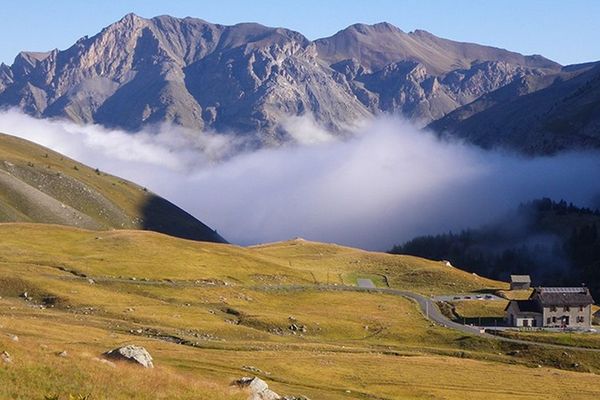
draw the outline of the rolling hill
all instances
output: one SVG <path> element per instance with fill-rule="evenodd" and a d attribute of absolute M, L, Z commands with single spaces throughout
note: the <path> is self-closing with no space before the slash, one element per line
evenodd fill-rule
<path fill-rule="evenodd" d="M 247 394 L 229 384 L 241 376 L 260 376 L 278 393 L 315 399 L 464 399 L 467 392 L 470 399 L 510 399 L 517 392 L 522 399 L 550 398 L 567 393 L 575 400 L 598 397 L 600 353 L 500 342 L 461 333 L 427 321 L 412 301 L 385 293 L 351 291 L 358 278 L 371 278 L 380 285 L 423 293 L 476 292 L 507 288 L 506 283 L 489 280 L 436 262 L 414 257 L 368 252 L 336 245 L 297 240 L 245 248 L 224 244 L 188 241 L 152 232 L 119 230 L 100 232 L 55 225 L 0 223 L 0 351 L 11 355 L 11 363 L 0 362 L 0 383 L 0 398 L 68 398 L 69 393 L 96 399 L 138 399 L 157 398 L 204 399 L 247 398 Z M 129 343 L 145 346 L 154 358 L 155 369 L 147 370 L 130 365 L 100 362 L 102 352 Z"/>
<path fill-rule="evenodd" d="M 91 168 L 48 149 L 28 141 L 0 133 L 0 222 L 30 222 L 59 224 L 99 230 L 116 229 L 148 229 L 190 239 L 220 242 L 225 242 L 217 233 L 181 209 L 164 199 L 133 183 Z"/>

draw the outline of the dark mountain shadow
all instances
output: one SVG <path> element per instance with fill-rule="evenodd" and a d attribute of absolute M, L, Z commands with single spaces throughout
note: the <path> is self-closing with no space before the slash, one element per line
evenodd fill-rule
<path fill-rule="evenodd" d="M 228 242 L 215 231 L 185 211 L 168 201 L 155 195 L 151 195 L 142 210 L 143 220 L 143 229 L 154 231 L 181 238 L 186 239 L 219 243 L 226 243 Z"/>

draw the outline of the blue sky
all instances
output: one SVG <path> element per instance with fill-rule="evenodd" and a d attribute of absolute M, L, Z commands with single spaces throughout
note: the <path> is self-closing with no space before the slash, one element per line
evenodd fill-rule
<path fill-rule="evenodd" d="M 600 1 L 592 0 L 532 0 L 526 1 L 450 0 L 372 0 L 368 1 L 336 0 L 307 0 L 303 1 L 277 0 L 248 1 L 238 0 L 178 0 L 113 1 L 105 0 L 30 0 L 2 2 L 0 62 L 11 63 L 17 53 L 22 50 L 44 51 L 54 48 L 65 49 L 82 36 L 95 34 L 103 27 L 119 19 L 129 11 L 145 17 L 167 14 L 182 17 L 188 16 L 199 17 L 211 22 L 226 24 L 252 21 L 271 26 L 282 26 L 299 31 L 311 39 L 330 35 L 351 24 L 358 22 L 371 23 L 387 21 L 406 31 L 425 29 L 439 36 L 454 40 L 475 42 L 505 48 L 527 54 L 541 54 L 563 64 L 600 60 Z"/>

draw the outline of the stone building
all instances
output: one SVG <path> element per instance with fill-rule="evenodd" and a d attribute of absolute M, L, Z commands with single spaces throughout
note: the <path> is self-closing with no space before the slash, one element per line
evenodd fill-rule
<path fill-rule="evenodd" d="M 510 290 L 529 290 L 531 285 L 531 279 L 529 275 L 511 275 L 510 278 L 511 279 L 510 286 Z"/>
<path fill-rule="evenodd" d="M 520 327 L 577 328 L 590 328 L 592 323 L 592 305 L 594 301 L 587 287 L 536 287 L 528 300 L 511 300 L 505 310 L 507 324 L 511 326 Z"/>

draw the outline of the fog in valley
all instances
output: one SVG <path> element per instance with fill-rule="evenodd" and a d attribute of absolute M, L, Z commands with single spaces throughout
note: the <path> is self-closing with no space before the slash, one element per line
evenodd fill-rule
<path fill-rule="evenodd" d="M 517 207 L 522 202 L 541 197 L 566 200 L 582 206 L 597 206 L 600 190 L 600 156 L 596 153 L 563 153 L 557 156 L 530 158 L 498 151 L 487 151 L 459 142 L 443 141 L 399 119 L 383 118 L 364 122 L 348 137 L 342 139 L 328 132 L 308 116 L 291 118 L 283 124 L 291 139 L 289 144 L 275 148 L 252 150 L 239 136 L 209 132 L 196 132 L 168 125 L 158 126 L 136 134 L 94 126 L 82 126 L 59 120 L 39 120 L 11 110 L 0 113 L 0 131 L 24 138 L 48 147 L 103 171 L 131 180 L 165 197 L 215 229 L 231 242 L 244 245 L 282 240 L 300 236 L 312 240 L 337 243 L 375 250 L 388 250 L 393 245 L 418 235 L 454 231 L 491 222 Z"/>

